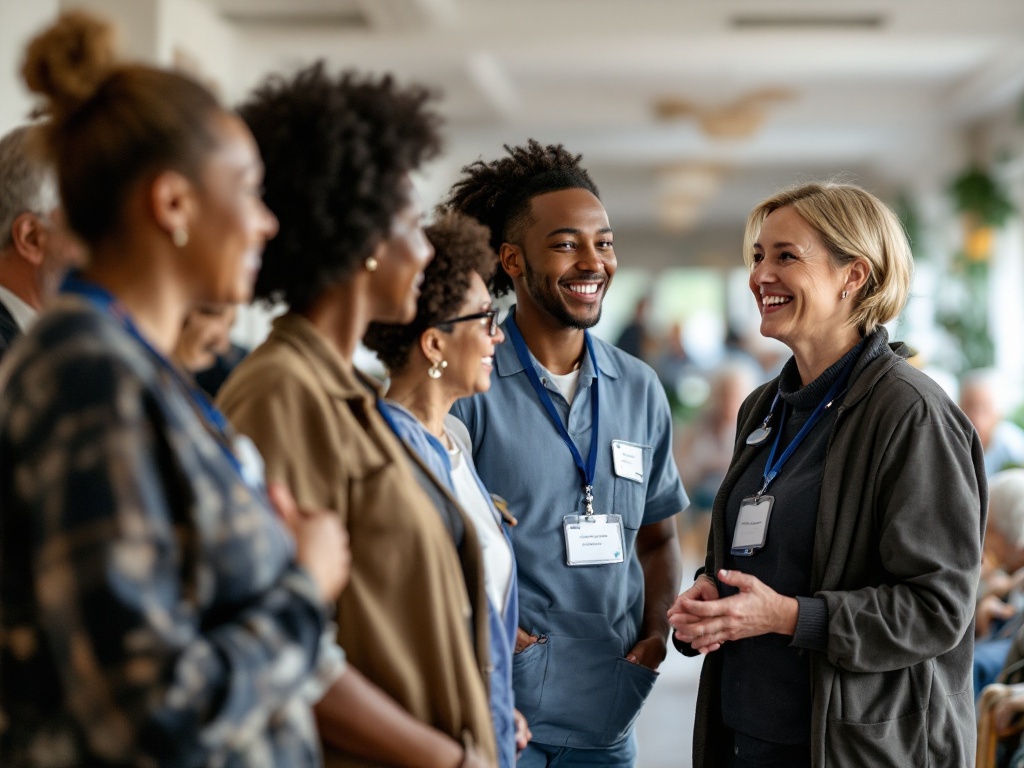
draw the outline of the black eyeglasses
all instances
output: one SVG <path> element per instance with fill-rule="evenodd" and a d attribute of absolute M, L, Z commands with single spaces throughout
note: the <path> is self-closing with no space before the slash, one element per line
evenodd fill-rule
<path fill-rule="evenodd" d="M 446 320 L 436 325 L 444 325 L 467 321 L 488 319 L 487 328 L 489 337 L 494 337 L 497 333 L 499 324 L 497 318 L 499 311 L 496 307 L 486 311 L 458 317 Z"/>

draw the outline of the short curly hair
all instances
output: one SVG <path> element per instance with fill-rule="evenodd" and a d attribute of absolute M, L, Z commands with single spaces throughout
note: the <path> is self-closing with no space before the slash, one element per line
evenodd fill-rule
<path fill-rule="evenodd" d="M 435 326 L 446 332 L 451 332 L 453 326 L 444 324 L 443 320 L 452 318 L 460 310 L 470 285 L 471 275 L 475 272 L 487 283 L 497 269 L 497 254 L 491 249 L 489 229 L 473 219 L 454 211 L 442 212 L 437 221 L 424 229 L 435 250 L 434 258 L 425 270 L 414 320 L 406 325 L 371 323 L 362 342 L 375 353 L 390 372 L 402 372 L 409 363 L 412 350 L 426 329 Z"/>
<path fill-rule="evenodd" d="M 440 116 L 426 106 L 435 95 L 421 87 L 399 88 L 391 76 L 375 78 L 348 71 L 332 78 L 321 61 L 287 79 L 271 75 L 238 110 L 253 132 L 265 163 L 265 202 L 280 221 L 280 234 L 267 244 L 254 292 L 255 298 L 286 302 L 293 311 L 304 311 L 328 288 L 354 271 L 388 233 L 395 215 L 409 202 L 402 178 L 441 151 Z"/>
<path fill-rule="evenodd" d="M 443 205 L 447 209 L 458 210 L 478 220 L 490 229 L 492 249 L 497 253 L 505 242 L 520 244 L 525 230 L 531 223 L 530 201 L 538 195 L 566 189 L 584 188 L 599 198 L 598 189 L 586 170 L 580 166 L 581 155 L 573 155 L 560 144 L 545 146 L 531 138 L 525 147 L 504 145 L 508 156 L 486 163 L 480 160 L 462 168 L 463 177 L 453 185 Z M 501 269 L 497 269 L 489 285 L 495 296 L 503 296 L 513 288 L 511 278 Z"/>

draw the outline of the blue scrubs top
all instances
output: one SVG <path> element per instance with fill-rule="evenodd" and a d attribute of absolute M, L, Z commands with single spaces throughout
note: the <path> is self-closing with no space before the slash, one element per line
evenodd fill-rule
<path fill-rule="evenodd" d="M 617 565 L 567 566 L 562 517 L 584 512 L 582 481 L 571 455 L 534 391 L 510 341 L 495 349 L 495 373 L 490 391 L 456 402 L 452 412 L 469 428 L 477 471 L 488 489 L 506 499 L 520 523 L 510 531 L 518 572 L 520 626 L 542 640 L 514 657 L 513 671 L 516 705 L 528 719 L 535 741 L 543 744 L 590 749 L 608 747 L 626 738 L 658 674 L 624 659 L 638 639 L 644 600 L 644 576 L 634 548 L 639 527 L 666 519 L 686 508 L 689 503 L 673 460 L 671 415 L 664 390 L 650 366 L 594 337 L 594 351 L 600 374 L 599 441 L 594 487 L 594 511 L 622 516 L 626 562 Z M 571 408 L 541 365 L 530 358 L 581 455 L 587 457 L 592 433 L 590 393 L 596 374 L 589 354 L 583 357 L 577 391 Z M 612 441 L 623 441 L 640 447 L 643 458 L 643 482 L 616 476 L 613 470 Z M 514 324 L 514 309 L 503 325 Z"/>

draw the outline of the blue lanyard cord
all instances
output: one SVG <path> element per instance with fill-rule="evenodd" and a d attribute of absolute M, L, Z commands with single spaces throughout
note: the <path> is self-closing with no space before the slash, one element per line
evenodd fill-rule
<path fill-rule="evenodd" d="M 593 515 L 593 484 L 596 468 L 599 433 L 599 371 L 591 338 L 588 332 L 584 331 L 585 344 L 594 368 L 594 380 L 591 386 L 592 433 L 589 453 L 586 465 L 574 442 L 564 426 L 549 394 L 542 384 L 535 368 L 529 351 L 515 323 L 514 318 L 510 318 L 506 325 L 506 332 L 533 388 L 563 441 L 569 449 L 583 482 L 586 515 Z"/>
<path fill-rule="evenodd" d="M 851 372 L 855 361 L 850 361 L 836 379 L 832 386 L 796 435 L 791 441 L 777 461 L 775 459 L 786 417 L 787 404 L 783 401 L 778 430 L 766 463 L 762 488 L 755 494 L 759 497 L 766 492 L 772 481 L 778 476 L 786 462 L 792 455 L 821 418 L 825 411 L 834 400 L 838 393 L 845 384 Z M 777 393 L 772 405 L 772 412 L 780 395 Z"/>
<path fill-rule="evenodd" d="M 229 427 L 227 420 L 201 389 L 192 382 L 169 360 L 151 345 L 138 329 L 125 309 L 112 294 L 105 289 L 72 273 L 62 283 L 61 292 L 73 294 L 83 297 L 118 321 L 127 332 L 156 358 L 164 369 L 184 387 L 207 430 L 216 440 L 235 469 L 241 474 L 242 464 L 232 449 L 228 435 Z"/>

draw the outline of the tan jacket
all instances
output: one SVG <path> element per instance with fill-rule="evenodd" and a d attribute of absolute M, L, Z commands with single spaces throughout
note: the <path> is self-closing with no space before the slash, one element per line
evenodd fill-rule
<path fill-rule="evenodd" d="M 277 319 L 268 340 L 242 363 L 223 387 L 217 401 L 236 429 L 252 438 L 266 460 L 268 480 L 285 482 L 300 505 L 336 509 L 349 534 L 352 557 L 351 580 L 338 601 L 338 640 L 352 664 L 414 716 L 462 741 L 468 735 L 483 754 L 494 761 L 496 750 L 485 685 L 488 660 L 486 600 L 480 551 L 472 524 L 466 521 L 463 549 L 458 552 L 436 506 L 417 480 L 410 462 L 419 462 L 394 435 L 377 410 L 373 385 L 347 370 L 336 352 L 306 319 L 291 313 Z M 336 753 L 325 755 L 328 766 L 368 765 L 363 761 Z"/>

